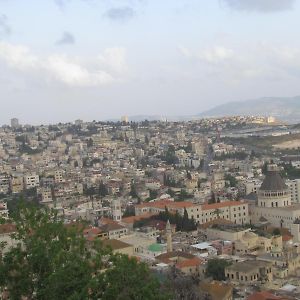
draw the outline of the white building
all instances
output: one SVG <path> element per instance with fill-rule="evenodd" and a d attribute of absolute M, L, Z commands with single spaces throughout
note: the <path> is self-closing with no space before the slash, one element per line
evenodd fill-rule
<path fill-rule="evenodd" d="M 244 191 L 246 195 L 253 193 L 257 194 L 257 192 L 261 186 L 262 182 L 261 180 L 257 179 L 253 179 L 249 180 L 245 180 L 243 183 Z"/>
<path fill-rule="evenodd" d="M 28 189 L 33 188 L 39 186 L 39 175 L 38 175 L 35 173 L 31 173 L 24 176 L 24 184 L 26 189 Z"/>
<path fill-rule="evenodd" d="M 287 180 L 286 183 L 290 190 L 291 200 L 292 203 L 300 203 L 300 179 L 297 179 L 293 180 Z"/>
<path fill-rule="evenodd" d="M 120 222 L 122 219 L 122 217 L 121 204 L 119 199 L 114 199 L 113 201 L 112 199 L 111 208 L 112 216 L 114 221 Z"/>
<path fill-rule="evenodd" d="M 128 123 L 129 122 L 128 118 L 129 117 L 125 115 L 121 117 L 121 122 L 124 123 Z"/>
<path fill-rule="evenodd" d="M 184 214 L 184 210 L 186 210 L 189 218 L 193 218 L 197 224 L 203 224 L 214 220 L 219 218 L 224 219 L 236 224 L 245 224 L 249 223 L 249 218 L 248 203 L 241 201 L 228 201 L 220 203 L 206 204 L 195 204 L 191 202 L 186 201 L 182 202 L 176 202 L 168 200 L 160 200 L 160 201 L 144 203 L 135 206 L 135 215 L 141 215 L 147 213 L 157 214 L 157 213 L 165 211 L 166 206 L 168 211 L 172 213 L 178 213 L 183 216 Z"/>

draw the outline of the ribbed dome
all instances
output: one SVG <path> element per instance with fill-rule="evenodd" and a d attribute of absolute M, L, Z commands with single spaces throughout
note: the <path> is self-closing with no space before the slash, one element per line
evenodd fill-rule
<path fill-rule="evenodd" d="M 285 183 L 279 172 L 274 170 L 275 171 L 268 171 L 264 180 L 261 186 L 260 190 L 267 191 L 278 191 L 287 190 L 288 188 L 288 187 Z"/>

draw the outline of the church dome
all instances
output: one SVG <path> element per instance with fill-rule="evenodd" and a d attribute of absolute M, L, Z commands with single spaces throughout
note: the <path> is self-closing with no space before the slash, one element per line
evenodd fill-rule
<path fill-rule="evenodd" d="M 288 187 L 285 183 L 285 182 L 281 176 L 277 168 L 270 166 L 269 167 L 266 176 L 261 186 L 260 190 L 265 191 L 283 191 L 288 189 Z"/>

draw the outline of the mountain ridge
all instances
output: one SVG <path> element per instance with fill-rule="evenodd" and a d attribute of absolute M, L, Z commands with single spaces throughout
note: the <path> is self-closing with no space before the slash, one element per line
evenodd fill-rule
<path fill-rule="evenodd" d="M 291 123 L 300 121 L 300 96 L 293 97 L 266 97 L 255 99 L 250 100 L 229 102 L 225 104 L 218 105 L 211 109 L 205 111 L 196 115 L 199 117 L 221 117 L 237 115 L 249 115 L 268 116 L 272 116 L 284 121 Z"/>
<path fill-rule="evenodd" d="M 265 97 L 241 101 L 234 101 L 219 105 L 216 106 L 210 109 L 194 115 L 179 115 L 175 116 L 164 114 L 166 115 L 134 115 L 128 116 L 129 121 L 137 122 L 146 120 L 151 121 L 157 120 L 180 121 L 185 121 L 203 118 L 223 117 L 240 115 L 249 116 L 272 116 L 283 122 L 290 123 L 300 123 L 300 95 L 293 97 Z M 109 119 L 109 121 L 118 121 L 118 119 Z"/>

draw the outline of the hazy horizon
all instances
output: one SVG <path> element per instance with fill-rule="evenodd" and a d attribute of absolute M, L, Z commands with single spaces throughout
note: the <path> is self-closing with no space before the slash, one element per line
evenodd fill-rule
<path fill-rule="evenodd" d="M 42 124 L 73 121 L 77 119 L 90 120 L 119 119 L 121 115 L 133 116 L 139 115 L 186 116 L 195 115 L 223 103 L 266 97 L 292 97 L 300 94 L 299 80 L 300 74 L 300 42 L 295 39 L 300 29 L 300 0 L 168 0 L 164 1 L 152 0 L 26 0 L 0 0 L 0 124 L 8 124 L 11 117 L 18 117 L 21 123 Z"/>

